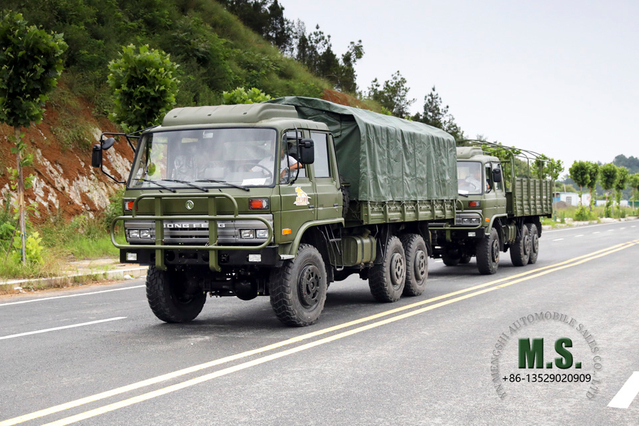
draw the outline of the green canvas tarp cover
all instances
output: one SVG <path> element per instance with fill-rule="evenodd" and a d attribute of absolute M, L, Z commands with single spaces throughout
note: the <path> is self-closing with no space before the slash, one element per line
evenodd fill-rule
<path fill-rule="evenodd" d="M 357 108 L 345 106 L 315 98 L 297 97 L 282 97 L 267 102 L 295 106 L 300 118 L 326 123 L 334 137 L 340 174 L 350 184 L 349 193 L 352 200 L 381 202 L 386 201 L 411 201 L 453 199 L 457 198 L 456 147 L 454 138 L 442 130 L 422 123 L 405 120 Z"/>

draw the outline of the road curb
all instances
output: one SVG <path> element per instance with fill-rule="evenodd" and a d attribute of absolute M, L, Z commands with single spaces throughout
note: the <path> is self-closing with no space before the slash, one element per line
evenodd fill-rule
<path fill-rule="evenodd" d="M 21 279 L 9 280 L 0 282 L 0 290 L 8 291 L 13 290 L 17 287 L 33 286 L 44 287 L 57 287 L 62 286 L 76 282 L 83 282 L 89 280 L 114 280 L 132 278 L 138 278 L 147 274 L 148 266 L 140 266 L 136 267 L 107 270 L 94 270 L 70 274 L 62 276 L 42 278 Z"/>

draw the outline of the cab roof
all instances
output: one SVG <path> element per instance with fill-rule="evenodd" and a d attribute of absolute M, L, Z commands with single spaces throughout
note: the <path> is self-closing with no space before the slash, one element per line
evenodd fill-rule
<path fill-rule="evenodd" d="M 301 119 L 294 107 L 282 105 L 260 103 L 256 104 L 224 105 L 176 108 L 168 112 L 163 119 L 161 128 L 176 127 L 197 127 L 211 125 L 215 127 L 222 125 L 247 124 L 266 125 L 284 128 L 301 128 L 306 129 L 329 130 L 324 123 Z"/>
<path fill-rule="evenodd" d="M 485 154 L 480 147 L 456 147 L 457 155 L 457 160 L 474 160 L 484 162 L 495 161 L 499 161 L 498 157 L 490 156 Z"/>

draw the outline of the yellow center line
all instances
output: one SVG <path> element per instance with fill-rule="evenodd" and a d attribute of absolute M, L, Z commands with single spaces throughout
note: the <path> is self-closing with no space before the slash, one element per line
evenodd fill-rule
<path fill-rule="evenodd" d="M 262 347 L 240 353 L 169 373 L 93 395 L 20 416 L 0 422 L 0 426 L 10 426 L 66 410 L 155 384 L 173 379 L 192 373 L 297 343 L 328 333 L 377 319 L 437 301 L 482 288 L 519 278 L 518 280 L 477 292 L 426 308 L 410 312 L 410 316 L 451 303 L 481 294 L 519 282 L 591 260 L 634 245 L 637 241 L 630 241 L 551 265 L 485 283 L 386 311 L 295 337 Z M 310 348 L 318 345 L 312 343 L 274 354 L 276 358 L 266 357 L 213 373 L 219 375 L 208 378 L 210 379 L 239 370 L 233 370 L 243 365 L 248 364 L 245 368 L 255 365 L 250 363 L 266 359 L 258 364 L 293 353 L 299 352 L 298 348 Z M 331 337 L 316 341 L 326 343 L 335 340 Z M 404 314 L 396 317 L 391 318 L 391 322 L 405 318 Z M 354 333 L 347 332 L 335 335 L 345 337 Z M 389 322 L 382 321 L 371 325 L 381 326 Z M 365 327 L 359 327 L 357 332 L 369 329 Z M 572 262 L 584 260 L 573 265 Z M 222 375 L 218 373 L 228 371 Z M 543 274 L 539 271 L 548 271 Z"/>

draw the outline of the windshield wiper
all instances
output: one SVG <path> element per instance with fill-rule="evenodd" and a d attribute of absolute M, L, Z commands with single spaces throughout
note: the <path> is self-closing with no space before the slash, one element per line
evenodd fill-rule
<path fill-rule="evenodd" d="M 195 188 L 204 192 L 209 192 L 209 190 L 208 189 L 192 183 L 187 181 L 175 179 L 162 179 L 162 181 L 171 182 L 175 182 L 185 184 L 191 187 Z"/>
<path fill-rule="evenodd" d="M 457 194 L 460 195 L 464 197 L 468 198 L 468 194 L 460 193 Z"/>
<path fill-rule="evenodd" d="M 143 178 L 140 178 L 136 180 L 152 183 L 164 189 L 172 192 L 175 193 L 176 191 L 175 189 L 168 187 L 157 182 L 156 181 Z"/>
<path fill-rule="evenodd" d="M 250 191 L 250 189 L 246 187 L 234 184 L 223 180 L 207 179 L 197 179 L 199 180 L 195 180 L 195 182 L 210 182 L 224 184 L 246 191 Z"/>

